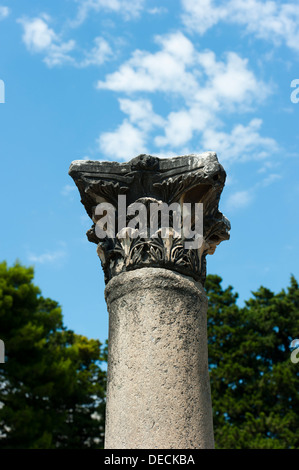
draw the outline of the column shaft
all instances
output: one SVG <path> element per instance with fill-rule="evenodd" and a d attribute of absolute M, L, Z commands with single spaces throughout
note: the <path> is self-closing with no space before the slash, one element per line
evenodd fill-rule
<path fill-rule="evenodd" d="M 200 283 L 187 276 L 162 268 L 142 268 L 120 274 L 108 282 L 105 292 L 109 315 L 109 349 L 105 448 L 110 449 L 166 448 L 175 449 L 214 448 L 210 387 L 208 371 L 207 336 L 207 326 L 206 322 L 207 302 L 206 295 Z"/>

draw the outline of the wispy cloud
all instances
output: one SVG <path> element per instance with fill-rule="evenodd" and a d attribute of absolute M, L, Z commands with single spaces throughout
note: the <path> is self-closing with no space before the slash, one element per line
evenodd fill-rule
<path fill-rule="evenodd" d="M 77 189 L 75 185 L 72 185 L 66 184 L 63 188 L 61 192 L 62 195 L 65 196 L 69 196 L 75 193 L 76 189 Z"/>
<path fill-rule="evenodd" d="M 222 21 L 227 23 L 245 26 L 247 33 L 253 34 L 254 36 L 268 41 L 275 45 L 286 44 L 289 48 L 299 51 L 299 6 L 297 2 L 291 2 L 283 3 L 270 0 L 230 0 L 226 2 L 215 0 L 181 0 L 184 11 L 182 17 L 184 23 L 189 30 L 196 32 L 202 35 L 209 29 Z"/>
<path fill-rule="evenodd" d="M 85 57 L 80 61 L 76 64 L 80 67 L 86 67 L 92 65 L 102 65 L 107 60 L 112 57 L 113 53 L 112 49 L 108 43 L 104 38 L 100 37 L 96 37 L 94 40 L 95 46 L 89 51 L 85 53 Z"/>
<path fill-rule="evenodd" d="M 258 171 L 258 173 L 263 173 L 268 172 L 272 170 L 273 172 L 273 169 L 278 167 L 280 164 L 280 162 L 274 161 L 265 161 L 261 167 Z"/>
<path fill-rule="evenodd" d="M 231 193 L 226 202 L 226 210 L 229 212 L 235 212 L 235 211 L 246 207 L 250 205 L 255 199 L 259 191 L 263 191 L 267 187 L 274 183 L 282 178 L 282 175 L 276 173 L 272 173 L 259 181 L 258 181 L 250 188 L 245 190 L 241 190 Z"/>
<path fill-rule="evenodd" d="M 51 251 L 53 252 L 48 251 L 39 255 L 31 253 L 28 256 L 28 260 L 33 263 L 40 264 L 52 264 L 56 263 L 60 261 L 66 257 L 66 252 L 61 250 L 59 251 Z"/>
<path fill-rule="evenodd" d="M 282 178 L 282 174 L 272 173 L 271 174 L 264 178 L 264 179 L 261 184 L 262 186 L 266 187 L 270 185 L 276 181 L 280 180 Z"/>
<path fill-rule="evenodd" d="M 8 17 L 10 13 L 10 9 L 6 6 L 0 6 L 0 21 Z"/>
<path fill-rule="evenodd" d="M 145 0 L 79 0 L 79 6 L 76 17 L 71 23 L 72 27 L 76 27 L 82 24 L 88 17 L 92 12 L 97 13 L 103 11 L 117 13 L 123 16 L 124 19 L 127 20 L 138 17 L 144 7 Z"/>
<path fill-rule="evenodd" d="M 148 8 L 147 13 L 154 15 L 158 15 L 163 14 L 168 12 L 167 8 L 163 7 L 154 7 L 149 9 Z"/>
<path fill-rule="evenodd" d="M 270 156 L 278 150 L 278 145 L 274 139 L 261 136 L 259 132 L 262 125 L 262 119 L 254 119 L 246 126 L 239 124 L 235 126 L 230 133 L 223 132 L 213 129 L 205 129 L 203 136 L 203 145 L 204 149 L 210 149 L 212 148 L 219 149 L 221 161 L 233 162 L 236 161 L 248 160 L 249 156 L 252 160 L 257 159 L 263 159 Z"/>
<path fill-rule="evenodd" d="M 238 191 L 234 193 L 229 196 L 226 202 L 226 207 L 228 211 L 235 211 L 233 210 L 244 208 L 248 206 L 252 201 L 254 197 L 254 194 L 252 190 L 244 190 L 242 191 Z"/>
<path fill-rule="evenodd" d="M 81 68 L 87 67 L 93 65 L 97 66 L 101 65 L 107 60 L 112 57 L 112 50 L 106 39 L 97 36 L 94 40 L 94 46 L 88 51 L 80 51 L 76 44 L 75 40 L 71 39 L 66 41 L 62 40 L 61 35 L 57 34 L 49 25 L 52 19 L 47 15 L 43 14 L 35 18 L 24 18 L 17 20 L 23 25 L 23 41 L 28 50 L 33 53 L 40 53 L 44 55 L 44 61 L 48 67 L 52 67 L 66 64 Z M 74 52 L 80 53 L 81 57 L 77 58 Z"/>

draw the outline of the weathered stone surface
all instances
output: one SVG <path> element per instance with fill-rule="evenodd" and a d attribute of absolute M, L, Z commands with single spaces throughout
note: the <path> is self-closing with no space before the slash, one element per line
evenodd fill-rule
<path fill-rule="evenodd" d="M 109 314 L 109 345 L 107 407 L 105 449 L 136 449 L 140 448 L 179 449 L 214 448 L 213 434 L 212 411 L 208 370 L 206 313 L 207 307 L 207 299 L 202 286 L 191 278 L 162 268 L 144 268 L 124 273 L 113 278 L 107 285 L 105 293 Z"/>
<path fill-rule="evenodd" d="M 219 163 L 215 153 L 208 152 L 201 154 L 162 159 L 148 155 L 140 155 L 127 163 L 87 161 L 75 161 L 71 164 L 69 172 L 76 184 L 80 192 L 81 200 L 88 214 L 94 222 L 93 226 L 87 233 L 88 239 L 98 245 L 98 254 L 101 260 L 106 283 L 114 276 L 120 273 L 144 267 L 162 267 L 180 272 L 204 283 L 206 271 L 205 255 L 214 253 L 216 247 L 220 242 L 229 238 L 230 225 L 228 221 L 218 209 L 219 200 L 224 184 L 226 175 L 224 169 Z M 118 194 L 125 194 L 127 199 L 127 206 L 135 202 L 141 202 L 147 205 L 153 202 L 170 204 L 176 202 L 180 204 L 198 202 L 203 203 L 204 211 L 203 218 L 204 242 L 199 249 L 186 249 L 184 243 L 186 239 L 170 237 L 167 241 L 160 236 L 154 239 L 149 236 L 140 237 L 133 239 L 128 236 L 124 239 L 117 233 L 115 238 L 98 239 L 95 230 L 95 224 L 98 220 L 95 214 L 95 207 L 102 202 L 110 202 L 117 210 Z M 118 215 L 116 211 L 116 224 Z"/>

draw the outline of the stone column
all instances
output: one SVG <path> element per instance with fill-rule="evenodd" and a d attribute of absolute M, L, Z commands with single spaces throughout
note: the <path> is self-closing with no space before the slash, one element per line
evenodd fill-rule
<path fill-rule="evenodd" d="M 95 242 L 105 275 L 106 288 L 105 294 L 109 315 L 109 340 L 105 448 L 110 449 L 120 448 L 179 449 L 210 448 L 214 446 L 211 398 L 208 368 L 207 339 L 207 300 L 204 289 L 206 255 L 214 252 L 216 247 L 221 241 L 229 238 L 229 221 L 217 210 L 226 175 L 214 152 L 203 154 L 161 159 L 147 155 L 141 155 L 126 163 L 87 161 L 76 161 L 71 164 L 70 172 L 80 192 L 83 205 L 95 224 L 86 234 L 91 242 Z M 168 238 L 159 230 L 156 238 L 150 237 L 148 233 L 133 239 L 132 229 L 116 226 L 116 236 L 99 240 L 96 231 L 97 217 L 95 207 L 103 201 L 114 205 L 118 217 L 118 198 L 119 194 L 126 194 L 126 207 L 135 202 L 142 202 L 149 209 L 151 203 L 179 204 L 201 202 L 203 206 L 203 242 L 199 249 L 187 249 L 183 233 L 178 239 L 171 230 Z M 127 225 L 133 216 L 128 216 L 125 221 Z M 170 228 L 174 222 L 170 216 Z"/>

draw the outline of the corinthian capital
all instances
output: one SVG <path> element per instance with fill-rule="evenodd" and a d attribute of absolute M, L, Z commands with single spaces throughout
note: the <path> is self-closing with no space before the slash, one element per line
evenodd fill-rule
<path fill-rule="evenodd" d="M 78 160 L 71 164 L 69 173 L 78 187 L 81 197 L 81 201 L 94 224 L 87 233 L 88 239 L 98 245 L 97 251 L 101 260 L 106 282 L 119 273 L 145 267 L 159 267 L 174 270 L 189 276 L 204 283 L 205 277 L 205 255 L 214 253 L 216 247 L 220 242 L 229 238 L 230 223 L 218 209 L 219 199 L 225 183 L 226 173 L 218 161 L 215 153 L 207 153 L 163 159 L 148 155 L 141 155 L 125 163 Z M 187 248 L 186 237 L 175 230 L 173 212 L 170 218 L 168 235 L 166 236 L 161 222 L 154 236 L 147 230 L 141 234 L 128 225 L 133 215 L 124 215 L 119 213 L 119 195 L 125 195 L 125 210 L 134 203 L 143 204 L 149 217 L 147 218 L 148 228 L 151 220 L 150 209 L 154 203 L 159 205 L 176 203 L 183 209 L 186 205 L 200 203 L 203 211 L 203 225 L 202 242 L 198 248 Z M 100 203 L 109 203 L 115 208 L 115 235 L 99 239 L 96 227 L 98 220 L 96 208 Z M 190 221 L 194 229 L 194 212 L 190 212 Z"/>

